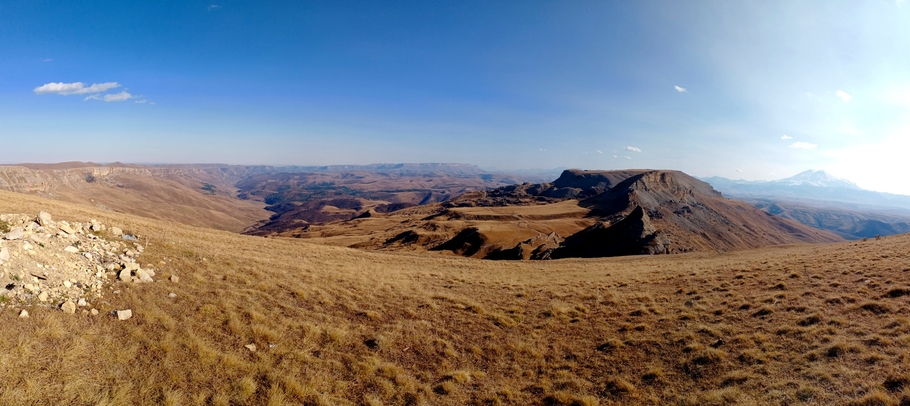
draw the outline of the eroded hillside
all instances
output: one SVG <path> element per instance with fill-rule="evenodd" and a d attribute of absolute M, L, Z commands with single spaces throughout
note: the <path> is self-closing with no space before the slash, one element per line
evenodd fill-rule
<path fill-rule="evenodd" d="M 832 242 L 842 240 L 836 235 L 763 212 L 745 203 L 724 198 L 707 184 L 678 171 L 590 171 L 568 170 L 553 183 L 513 185 L 491 190 L 468 193 L 445 202 L 409 208 L 388 213 L 366 211 L 353 220 L 297 228 L 277 235 L 305 238 L 313 242 L 369 249 L 404 251 L 439 251 L 478 258 L 497 259 L 539 259 L 695 252 L 723 251 L 801 242 Z"/>

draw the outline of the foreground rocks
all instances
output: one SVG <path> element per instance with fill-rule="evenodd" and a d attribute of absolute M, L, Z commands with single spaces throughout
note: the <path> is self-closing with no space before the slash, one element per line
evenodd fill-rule
<path fill-rule="evenodd" d="M 98 314 L 97 309 L 92 308 L 92 303 L 101 298 L 105 287 L 116 278 L 129 283 L 142 283 L 153 282 L 156 274 L 153 268 L 142 268 L 135 260 L 145 249 L 134 236 L 126 234 L 119 228 L 106 226 L 94 220 L 85 223 L 77 222 L 55 221 L 50 214 L 42 211 L 36 215 L 16 214 L 0 214 L 0 306 L 43 305 L 58 308 L 65 313 L 72 314 L 76 312 L 77 307 L 89 307 L 82 313 Z M 28 311 L 22 310 L 23 317 L 28 317 Z"/>

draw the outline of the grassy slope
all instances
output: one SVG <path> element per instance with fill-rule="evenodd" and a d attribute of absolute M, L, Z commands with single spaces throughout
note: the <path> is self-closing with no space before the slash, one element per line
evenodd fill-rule
<path fill-rule="evenodd" d="M 521 263 L 364 252 L 282 239 L 257 238 L 110 213 L 24 195 L 0 192 L 0 212 L 51 212 L 56 219 L 83 220 L 93 218 L 141 235 L 148 246 L 141 263 L 160 263 L 159 282 L 131 287 L 118 283 L 99 306 L 104 310 L 132 308 L 135 318 L 121 323 L 108 316 L 72 316 L 53 309 L 30 308 L 31 319 L 18 319 L 15 308 L 0 311 L 5 328 L 0 337 L 0 404 L 635 404 L 842 404 L 854 401 L 870 404 L 896 404 L 910 383 L 910 321 L 907 317 L 910 237 L 902 236 L 861 243 L 791 246 L 730 253 Z M 174 272 L 182 278 L 178 284 L 162 281 Z M 260 348 L 255 354 L 242 347 L 251 342 Z"/>

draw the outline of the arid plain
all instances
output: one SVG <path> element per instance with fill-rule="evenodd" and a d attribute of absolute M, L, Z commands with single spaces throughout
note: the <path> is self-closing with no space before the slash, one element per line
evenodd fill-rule
<path fill-rule="evenodd" d="M 0 404 L 368 404 L 527 404 L 556 405 L 657 404 L 832 404 L 893 405 L 910 403 L 910 312 L 910 237 L 903 235 L 874 240 L 819 244 L 798 244 L 725 252 L 542 261 L 493 261 L 419 253 L 373 252 L 307 243 L 303 239 L 254 237 L 5 191 L 0 192 L 0 213 L 52 213 L 55 219 L 87 222 L 90 218 L 139 236 L 146 249 L 140 261 L 155 266 L 160 283 L 136 284 L 113 281 L 99 302 L 100 316 L 63 314 L 57 307 L 7 303 L 1 313 L 8 327 L 0 339 Z M 125 307 L 133 310 L 133 318 L 122 322 L 107 313 Z M 16 317 L 23 307 L 32 314 L 27 320 Z"/>

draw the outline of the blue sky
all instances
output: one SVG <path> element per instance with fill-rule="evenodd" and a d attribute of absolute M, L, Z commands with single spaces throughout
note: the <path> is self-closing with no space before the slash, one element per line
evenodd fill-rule
<path fill-rule="evenodd" d="M 910 183 L 902 180 L 910 168 L 910 1 L 872 1 L 670 1 L 288 2 L 168 1 L 0 2 L 0 163 L 81 161 L 154 163 L 319 164 L 361 164 L 381 162 L 460 162 L 501 169 L 572 167 L 591 169 L 669 168 L 701 176 L 715 175 L 753 180 L 783 178 L 808 169 L 823 169 L 874 190 L 910 194 Z"/>

